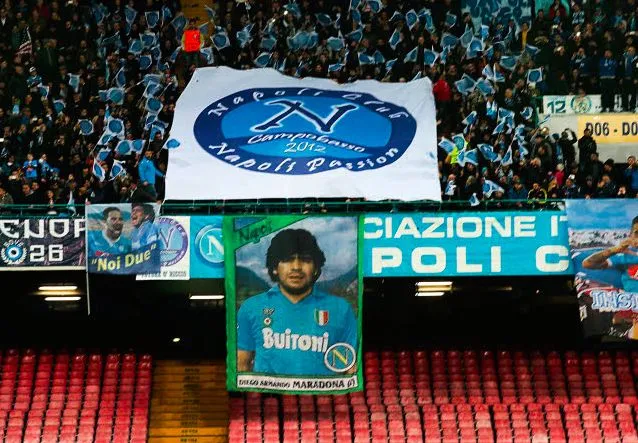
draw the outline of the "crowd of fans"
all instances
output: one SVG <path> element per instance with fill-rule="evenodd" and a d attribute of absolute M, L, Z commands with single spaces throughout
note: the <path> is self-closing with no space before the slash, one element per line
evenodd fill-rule
<path fill-rule="evenodd" d="M 516 10 L 495 12 L 491 23 L 478 23 L 453 0 L 301 0 L 292 3 L 250 0 L 213 2 L 204 17 L 190 23 L 182 16 L 178 0 L 129 0 L 91 1 L 5 0 L 0 16 L 0 204 L 65 205 L 72 214 L 80 204 L 162 200 L 168 153 L 163 147 L 170 128 L 176 100 L 197 67 L 224 64 L 240 69 L 272 67 L 288 75 L 326 77 L 342 82 L 373 78 L 385 82 L 405 82 L 425 75 L 432 79 L 437 107 L 438 137 L 455 142 L 439 147 L 441 190 L 445 200 L 544 200 L 548 198 L 595 198 L 635 196 L 638 191 L 638 167 L 633 156 L 622 167 L 603 157 L 590 133 L 576 134 L 567 128 L 562 134 L 550 134 L 534 110 L 543 94 L 601 94 L 604 111 L 614 111 L 614 94 L 622 94 L 622 109 L 635 110 L 638 72 L 633 36 L 638 26 L 638 8 L 634 0 L 613 4 L 608 0 L 576 1 L 568 8 L 558 0 L 532 17 L 516 17 Z M 183 51 L 185 29 L 201 31 L 201 50 L 193 54 Z M 122 132 L 109 130 L 111 121 L 123 121 Z"/>

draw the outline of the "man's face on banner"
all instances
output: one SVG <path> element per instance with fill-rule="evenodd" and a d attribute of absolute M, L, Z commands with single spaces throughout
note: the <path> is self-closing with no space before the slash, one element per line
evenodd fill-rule
<path fill-rule="evenodd" d="M 113 210 L 109 212 L 105 221 L 107 231 L 114 237 L 118 237 L 121 235 L 123 228 L 123 220 L 121 212 L 118 210 Z"/>
<path fill-rule="evenodd" d="M 279 284 L 283 290 L 292 295 L 300 295 L 305 293 L 313 286 L 317 270 L 314 262 L 311 256 L 307 255 L 301 255 L 295 254 L 279 262 L 274 272 L 277 275 Z"/>
<path fill-rule="evenodd" d="M 137 206 L 133 208 L 132 207 L 131 216 L 131 220 L 132 224 L 134 227 L 138 227 L 144 222 L 145 218 L 144 210 L 141 206 Z"/>

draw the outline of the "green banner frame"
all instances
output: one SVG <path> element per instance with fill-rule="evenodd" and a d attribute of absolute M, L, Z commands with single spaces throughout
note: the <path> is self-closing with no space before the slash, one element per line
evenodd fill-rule
<path fill-rule="evenodd" d="M 362 314 L 363 308 L 363 216 L 351 214 L 331 214 L 329 215 L 266 215 L 244 216 L 225 216 L 223 220 L 223 234 L 225 254 L 225 272 L 227 348 L 227 390 L 232 391 L 274 393 L 298 395 L 321 395 L 344 394 L 363 390 Z M 338 218 L 341 217 L 356 219 L 357 231 L 357 316 L 358 345 L 356 352 L 356 372 L 348 376 L 307 376 L 268 374 L 253 372 L 242 372 L 242 375 L 281 380 L 283 386 L 288 380 L 295 387 L 293 380 L 308 380 L 308 387 L 292 389 L 269 386 L 238 386 L 237 355 L 237 313 L 236 254 L 238 249 L 252 242 L 257 243 L 262 238 L 305 219 L 320 218 Z M 319 379 L 329 382 L 346 379 L 355 380 L 355 385 L 331 389 L 314 387 Z M 254 219 L 255 221 L 235 231 L 235 222 L 240 219 Z"/>

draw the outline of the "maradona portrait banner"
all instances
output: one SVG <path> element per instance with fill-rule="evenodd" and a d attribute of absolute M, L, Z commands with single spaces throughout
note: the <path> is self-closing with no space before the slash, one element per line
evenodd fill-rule
<path fill-rule="evenodd" d="M 229 390 L 244 390 L 266 392 L 322 394 L 345 393 L 362 389 L 361 336 L 361 316 L 362 282 L 360 221 L 357 216 L 267 216 L 263 217 L 224 217 L 223 234 L 226 256 L 227 355 L 227 385 Z"/>
<path fill-rule="evenodd" d="M 332 80 L 312 78 L 299 79 L 286 76 L 273 69 L 235 70 L 225 67 L 198 68 L 177 103 L 168 145 L 171 149 L 165 196 L 169 200 L 190 200 L 317 197 L 322 198 L 365 198 L 369 200 L 397 199 L 410 201 L 426 199 L 440 201 L 440 187 L 438 175 L 435 109 L 431 81 L 425 78 L 405 83 L 381 83 L 373 79 L 340 85 Z"/>
<path fill-rule="evenodd" d="M 157 220 L 160 205 L 145 203 L 128 204 L 98 205 L 90 205 L 86 207 L 87 257 L 88 271 L 92 273 L 119 274 L 152 274 L 160 272 L 160 236 Z"/>
<path fill-rule="evenodd" d="M 638 200 L 620 200 L 602 199 L 600 200 L 567 200 L 567 208 L 569 240 L 575 274 L 575 284 L 579 301 L 580 317 L 587 335 L 614 337 L 622 339 L 638 339 Z"/>

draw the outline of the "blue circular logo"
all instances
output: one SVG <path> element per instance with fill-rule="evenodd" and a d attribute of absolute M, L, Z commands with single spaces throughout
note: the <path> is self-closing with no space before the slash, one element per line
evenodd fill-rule
<path fill-rule="evenodd" d="M 416 120 L 405 108 L 379 100 L 370 94 L 308 88 L 260 88 L 240 91 L 216 101 L 203 110 L 195 121 L 193 130 L 196 139 L 202 148 L 214 157 L 238 168 L 265 173 L 288 175 L 314 174 L 342 168 L 356 172 L 381 168 L 397 161 L 411 144 L 416 132 Z"/>
<path fill-rule="evenodd" d="M 217 226 L 211 225 L 207 225 L 199 231 L 196 237 L 197 252 L 201 259 L 212 265 L 219 265 L 224 262 L 224 249 L 222 237 L 222 229 Z"/>
<path fill-rule="evenodd" d="M 188 236 L 186 231 L 182 225 L 174 219 L 167 217 L 159 217 L 157 223 L 158 228 L 161 241 L 160 258 L 161 266 L 171 266 L 179 262 L 185 256 L 188 249 Z"/>
<path fill-rule="evenodd" d="M 22 264 L 25 260 L 27 255 L 25 246 L 23 242 L 19 240 L 10 240 L 7 242 L 5 242 L 0 252 L 0 256 L 5 264 L 10 265 L 17 265 Z"/>

